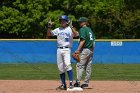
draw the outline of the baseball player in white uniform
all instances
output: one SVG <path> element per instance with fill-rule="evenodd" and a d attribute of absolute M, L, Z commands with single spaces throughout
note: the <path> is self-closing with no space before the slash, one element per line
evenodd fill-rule
<path fill-rule="evenodd" d="M 74 30 L 70 25 L 69 27 L 69 19 L 67 15 L 61 15 L 59 19 L 61 27 L 55 28 L 57 29 L 52 30 L 50 29 L 52 28 L 48 27 L 47 35 L 50 36 L 57 36 L 57 47 L 58 45 L 57 52 L 57 65 L 60 72 L 60 76 L 62 84 L 56 89 L 66 90 L 67 88 L 65 78 L 65 72 L 66 70 L 69 78 L 70 83 L 69 84 L 69 88 L 72 89 L 73 87 L 73 73 L 71 65 L 71 59 L 70 61 L 71 57 L 70 59 L 71 53 L 71 49 L 73 42 L 73 37 L 74 37 L 78 36 L 78 32 Z"/>

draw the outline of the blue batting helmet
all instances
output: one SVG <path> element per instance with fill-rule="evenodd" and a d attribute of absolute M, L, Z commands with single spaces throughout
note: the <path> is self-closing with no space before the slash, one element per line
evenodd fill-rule
<path fill-rule="evenodd" d="M 61 16 L 60 16 L 59 20 L 66 20 L 68 23 L 69 19 L 67 15 L 63 15 Z"/>

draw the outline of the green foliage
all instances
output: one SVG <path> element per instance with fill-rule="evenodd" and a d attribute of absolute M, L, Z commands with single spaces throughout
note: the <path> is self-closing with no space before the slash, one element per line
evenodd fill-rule
<path fill-rule="evenodd" d="M 63 14 L 67 14 L 70 18 L 71 19 L 73 19 L 74 26 L 79 30 L 79 26 L 77 24 L 79 23 L 75 22 L 80 18 L 78 17 L 84 16 L 89 18 L 89 23 L 91 27 L 94 31 L 97 39 L 104 38 L 122 38 L 120 39 L 127 38 L 140 38 L 140 34 L 139 30 L 140 26 L 140 1 L 138 0 L 9 0 L 3 0 L 5 1 L 0 1 L 0 36 L 2 38 L 47 38 L 46 33 L 47 29 L 46 25 L 48 20 L 51 19 L 54 21 L 54 28 L 59 26 L 59 16 Z"/>

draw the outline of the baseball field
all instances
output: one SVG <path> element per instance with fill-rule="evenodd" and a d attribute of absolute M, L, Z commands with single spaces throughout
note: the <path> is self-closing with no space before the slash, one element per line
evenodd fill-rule
<path fill-rule="evenodd" d="M 56 90 L 56 87 L 60 85 L 60 80 L 56 64 L 44 64 L 20 63 L 14 64 L 0 64 L 0 93 L 65 93 L 68 91 Z M 89 85 L 89 88 L 85 89 L 84 90 L 80 92 L 78 91 L 78 93 L 136 93 L 140 93 L 140 64 L 93 64 L 92 71 L 91 81 Z M 72 64 L 74 72 L 74 80 L 76 75 L 75 68 L 75 64 Z M 77 92 L 73 91 L 70 92 L 73 93 L 77 93 Z M 67 79 L 68 81 L 68 77 L 66 77 Z"/>

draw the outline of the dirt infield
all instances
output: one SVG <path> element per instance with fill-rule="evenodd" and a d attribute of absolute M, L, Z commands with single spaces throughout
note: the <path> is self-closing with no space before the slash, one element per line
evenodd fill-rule
<path fill-rule="evenodd" d="M 69 93 L 68 91 L 56 90 L 56 87 L 59 86 L 60 82 L 55 80 L 0 80 L 0 93 Z M 91 81 L 89 87 L 89 89 L 84 89 L 84 91 L 80 92 L 74 92 L 76 91 L 69 92 L 72 93 L 140 93 L 140 81 Z"/>

